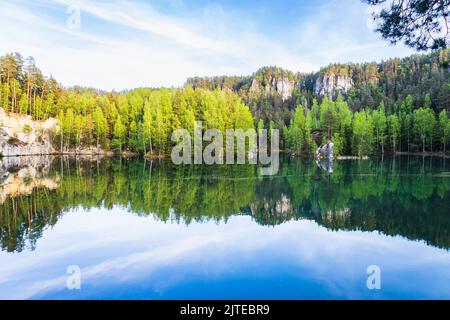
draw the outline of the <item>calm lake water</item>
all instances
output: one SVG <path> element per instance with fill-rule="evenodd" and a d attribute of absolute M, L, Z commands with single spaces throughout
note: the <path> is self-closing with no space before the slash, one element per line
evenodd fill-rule
<path fill-rule="evenodd" d="M 133 159 L 74 160 L 48 157 L 6 158 L 0 161 L 0 299 L 315 299 L 361 299 L 450 298 L 450 159 L 406 157 L 360 161 L 335 161 L 332 166 L 284 158 L 277 176 L 262 177 L 257 166 L 173 166 L 170 162 Z M 380 268 L 380 289 L 370 290 L 367 285 L 371 265 Z M 73 289 L 73 279 L 80 279 L 80 289 Z"/>

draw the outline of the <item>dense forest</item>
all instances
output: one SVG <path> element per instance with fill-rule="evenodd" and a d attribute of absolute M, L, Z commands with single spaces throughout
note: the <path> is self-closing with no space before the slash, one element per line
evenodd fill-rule
<path fill-rule="evenodd" d="M 205 128 L 216 128 L 223 131 L 230 128 L 253 128 L 280 129 L 283 139 L 281 146 L 297 154 L 309 155 L 329 137 L 333 138 L 337 154 L 352 154 L 361 156 L 376 153 L 407 152 L 428 152 L 447 151 L 450 138 L 450 88 L 449 65 L 450 53 L 449 49 L 400 59 L 390 59 L 381 63 L 347 64 L 333 64 L 311 74 L 295 73 L 275 67 L 264 67 L 251 76 L 196 78 L 188 79 L 184 88 L 170 89 L 155 89 L 143 88 L 122 92 L 106 92 L 82 87 L 64 88 L 54 79 L 45 77 L 36 66 L 33 58 L 24 59 L 18 52 L 0 57 L 0 104 L 7 112 L 29 115 L 36 120 L 44 120 L 50 117 L 58 118 L 63 129 L 54 133 L 54 144 L 60 151 L 77 150 L 81 147 L 95 145 L 107 150 L 165 154 L 169 151 L 173 143 L 170 139 L 173 130 L 179 128 L 192 129 L 196 120 L 203 121 Z M 331 79 L 346 82 L 349 88 L 341 91 Z M 317 90 L 324 82 L 328 87 Z"/>
<path fill-rule="evenodd" d="M 395 58 L 380 63 L 344 64 L 332 64 L 313 74 L 294 73 L 275 67 L 267 67 L 259 69 L 252 77 L 228 77 L 194 78 L 188 79 L 187 84 L 195 88 L 221 89 L 230 90 L 239 94 L 250 108 L 259 127 L 277 128 L 282 131 L 284 139 L 284 147 L 298 153 L 310 153 L 328 137 L 333 137 L 338 154 L 353 154 L 357 155 L 388 152 L 447 151 L 447 145 L 450 138 L 450 127 L 448 116 L 450 109 L 450 79 L 449 66 L 450 50 L 446 49 L 423 55 L 414 55 L 403 59 Z M 332 83 L 327 94 L 320 93 L 318 88 L 324 80 L 337 78 L 352 85 L 348 91 L 341 90 Z M 288 99 L 282 97 L 277 87 L 280 79 L 285 83 L 293 84 Z M 318 138 L 310 133 L 320 133 Z M 260 85 L 255 90 L 255 82 Z"/>
<path fill-rule="evenodd" d="M 55 143 L 62 151 L 89 145 L 100 145 L 105 149 L 120 151 L 128 150 L 143 153 L 149 152 L 166 153 L 170 147 L 172 131 L 178 128 L 193 130 L 195 121 L 203 121 L 205 128 L 215 128 L 223 131 L 227 128 L 253 128 L 253 119 L 248 109 L 237 95 L 227 91 L 184 88 L 186 89 L 150 89 L 142 88 L 120 93 L 99 91 L 93 89 L 76 87 L 68 89 L 63 88 L 52 78 L 46 79 L 35 65 L 32 58 L 24 60 L 19 54 L 8 54 L 0 59 L 0 73 L 1 85 L 0 104 L 6 111 L 30 116 L 37 121 L 53 117 L 57 118 L 63 129 L 55 133 Z"/>
<path fill-rule="evenodd" d="M 448 213 L 448 201 L 450 194 L 450 180 L 445 173 L 450 165 L 448 158 L 398 156 L 388 161 L 379 159 L 364 161 L 351 160 L 334 163 L 332 176 L 317 167 L 314 162 L 285 158 L 276 176 L 262 177 L 257 167 L 252 165 L 216 166 L 177 166 L 168 161 L 145 160 L 137 158 L 107 158 L 95 161 L 79 161 L 72 158 L 47 158 L 46 171 L 41 173 L 42 177 L 55 182 L 56 188 L 36 187 L 31 193 L 9 195 L 0 204 L 0 248 L 7 251 L 21 251 L 28 247 L 34 248 L 47 227 L 55 225 L 62 215 L 73 210 L 82 209 L 119 207 L 141 216 L 152 216 L 159 220 L 187 224 L 211 221 L 224 222 L 236 215 L 250 216 L 257 224 L 272 226 L 293 220 L 308 219 L 333 230 L 348 230 L 379 231 L 388 235 L 399 235 L 416 240 L 423 240 L 434 246 L 450 249 L 450 217 Z"/>

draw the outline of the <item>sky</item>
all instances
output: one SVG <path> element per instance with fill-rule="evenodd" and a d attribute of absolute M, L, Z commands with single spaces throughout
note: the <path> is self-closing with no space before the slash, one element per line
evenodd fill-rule
<path fill-rule="evenodd" d="M 19 52 L 25 57 L 32 56 L 45 75 L 51 75 L 64 86 L 78 85 L 107 90 L 121 90 L 139 87 L 181 87 L 189 76 L 250 75 L 262 66 L 277 66 L 297 72 L 312 72 L 334 62 L 368 62 L 411 55 L 413 51 L 402 45 L 393 46 L 384 41 L 373 29 L 371 18 L 372 8 L 358 0 L 289 0 L 285 1 L 261 0 L 256 1 L 236 0 L 219 1 L 211 0 L 108 0 L 97 1 L 77 0 L 0 0 L 0 55 L 12 52 Z"/>

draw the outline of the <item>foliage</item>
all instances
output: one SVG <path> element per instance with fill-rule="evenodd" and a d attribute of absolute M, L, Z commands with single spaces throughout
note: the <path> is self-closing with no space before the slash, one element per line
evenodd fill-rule
<path fill-rule="evenodd" d="M 234 77 L 190 78 L 183 89 L 150 89 L 144 88 L 123 92 L 104 92 L 87 88 L 76 87 L 67 89 L 60 87 L 54 79 L 44 77 L 31 58 L 24 59 L 17 53 L 0 56 L 0 103 L 6 111 L 29 115 L 36 120 L 44 120 L 53 116 L 61 122 L 61 130 L 53 137 L 61 151 L 95 145 L 104 149 L 125 150 L 142 153 L 168 153 L 172 147 L 171 134 L 177 128 L 187 128 L 192 134 L 195 121 L 203 121 L 204 129 L 213 127 L 222 131 L 233 128 L 267 128 L 271 132 L 275 129 L 280 129 L 283 139 L 282 146 L 299 154 L 310 154 L 330 136 L 334 139 L 336 154 L 351 154 L 360 155 L 398 151 L 446 151 L 448 135 L 450 100 L 449 50 L 441 50 L 424 55 L 415 55 L 402 59 L 390 59 L 381 63 L 345 64 L 333 64 L 314 74 L 301 74 L 275 67 L 263 67 L 250 77 Z M 352 78 L 353 86 L 347 94 L 338 93 L 333 97 L 322 97 L 315 92 L 315 84 L 323 75 L 332 73 Z M 288 81 L 293 85 L 291 97 L 282 97 L 276 89 L 280 79 Z M 427 110 L 425 115 L 417 109 Z"/>
<path fill-rule="evenodd" d="M 449 43 L 449 21 L 448 21 L 450 5 L 450 1 L 446 0 L 412 0 L 408 1 L 400 0 L 392 0 L 388 2 L 387 0 L 363 0 L 369 4 L 381 7 L 380 12 L 373 15 L 374 19 L 379 23 L 375 30 L 381 34 L 384 39 L 389 40 L 393 45 L 402 40 L 408 46 L 420 50 L 447 48 Z M 385 6 L 387 1 L 390 6 Z"/>

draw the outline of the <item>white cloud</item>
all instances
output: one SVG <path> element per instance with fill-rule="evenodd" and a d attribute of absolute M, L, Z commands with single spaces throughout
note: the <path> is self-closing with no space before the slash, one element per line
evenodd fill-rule
<path fill-rule="evenodd" d="M 118 0 L 105 2 L 78 0 L 45 0 L 37 7 L 31 0 L 13 3 L 0 0 L 2 8 L 0 15 L 0 27 L 2 31 L 0 53 L 15 51 L 34 56 L 45 74 L 51 74 L 64 85 L 79 85 L 118 90 L 146 86 L 181 86 L 188 77 L 226 74 L 235 75 L 250 74 L 260 67 L 266 65 L 276 65 L 296 71 L 312 71 L 331 62 L 381 58 L 394 52 L 407 53 L 403 48 L 391 49 L 368 30 L 372 38 L 367 41 L 361 40 L 361 32 L 351 30 L 361 23 L 360 10 L 365 11 L 361 5 L 357 5 L 354 13 L 345 11 L 346 4 L 333 2 L 302 18 L 297 25 L 286 26 L 286 34 L 271 35 L 267 31 L 272 27 L 268 24 L 265 31 L 256 27 L 251 19 L 244 19 L 238 10 L 231 11 L 215 3 L 193 13 L 178 0 L 168 2 L 177 15 L 162 14 L 149 4 Z M 68 16 L 65 9 L 69 5 L 79 5 L 82 15 L 81 30 L 69 30 L 64 23 Z"/>
<path fill-rule="evenodd" d="M 52 298 L 58 292 L 63 292 L 67 278 L 66 267 L 74 263 L 82 268 L 82 288 L 91 288 L 79 293 L 92 297 L 98 288 L 115 287 L 142 282 L 151 283 L 152 290 L 163 292 L 193 277 L 192 271 L 206 280 L 236 275 L 249 277 L 258 276 L 259 271 L 265 278 L 272 267 L 270 260 L 267 267 L 262 264 L 268 253 L 280 257 L 280 264 L 289 263 L 295 270 L 301 270 L 319 286 L 326 286 L 340 291 L 338 297 L 360 296 L 367 266 L 374 263 L 382 265 L 384 270 L 400 275 L 408 269 L 424 270 L 431 265 L 437 265 L 441 271 L 435 280 L 437 284 L 448 276 L 448 253 L 444 250 L 430 247 L 422 242 L 409 241 L 400 237 L 390 237 L 371 232 L 360 232 L 330 231 L 311 221 L 292 221 L 273 228 L 258 225 L 245 216 L 229 218 L 227 224 L 214 222 L 192 223 L 187 229 L 184 225 L 165 223 L 154 219 L 131 215 L 124 209 L 114 208 L 113 210 L 93 209 L 88 213 L 76 210 L 63 216 L 53 228 L 44 231 L 44 236 L 38 240 L 36 251 L 25 251 L 15 254 L 0 252 L 0 297 L 10 299 L 37 298 L 42 295 Z M 174 266 L 184 266 L 164 277 L 157 279 L 151 276 Z M 249 274 L 247 267 L 260 266 Z M 353 261 L 350 269 L 347 261 Z"/>
<path fill-rule="evenodd" d="M 296 51 L 307 61 L 312 65 L 321 66 L 336 62 L 365 62 L 378 61 L 392 57 L 401 57 L 409 55 L 414 51 L 401 45 L 393 47 L 380 39 L 380 36 L 368 27 L 368 22 L 371 18 L 369 7 L 365 4 L 361 2 L 352 0 L 332 0 L 317 7 L 314 14 L 308 15 L 304 17 L 293 27 Z"/>

